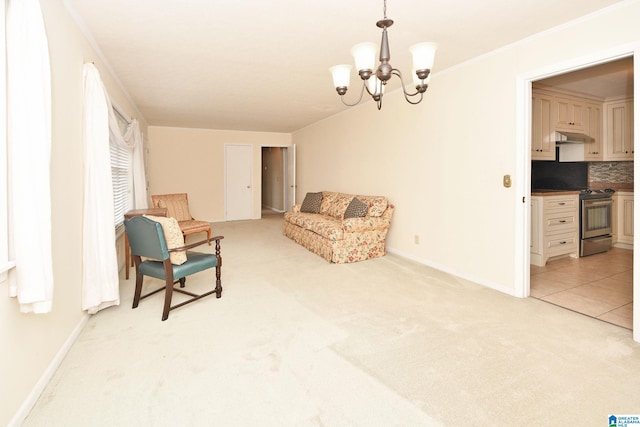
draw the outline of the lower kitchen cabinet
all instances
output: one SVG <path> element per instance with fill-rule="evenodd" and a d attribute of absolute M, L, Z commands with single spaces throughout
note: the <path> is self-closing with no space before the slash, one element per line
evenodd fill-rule
<path fill-rule="evenodd" d="M 615 246 L 631 249 L 633 247 L 634 227 L 634 192 L 618 192 L 613 195 L 614 205 L 613 232 Z"/>
<path fill-rule="evenodd" d="M 578 257 L 579 239 L 579 199 L 577 195 L 566 195 L 532 196 L 531 209 L 531 264 L 538 266 L 544 266 L 551 257 L 567 256 Z"/>

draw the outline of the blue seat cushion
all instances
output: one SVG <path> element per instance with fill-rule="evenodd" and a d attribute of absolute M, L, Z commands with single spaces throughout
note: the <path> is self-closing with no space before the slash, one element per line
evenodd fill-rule
<path fill-rule="evenodd" d="M 187 261 L 180 265 L 172 265 L 174 280 L 176 280 L 204 270 L 216 267 L 218 263 L 215 255 L 211 254 L 187 251 Z M 146 276 L 154 277 L 162 280 L 166 279 L 163 262 L 147 260 L 140 264 L 139 269 L 140 273 Z"/>

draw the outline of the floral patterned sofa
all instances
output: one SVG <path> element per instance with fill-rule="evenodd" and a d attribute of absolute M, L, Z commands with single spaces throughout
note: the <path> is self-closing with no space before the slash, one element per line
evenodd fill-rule
<path fill-rule="evenodd" d="M 394 208 L 384 196 L 357 196 L 335 192 L 307 193 L 303 203 L 295 205 L 292 210 L 284 214 L 284 235 L 332 263 L 349 263 L 384 256 L 386 252 L 386 238 Z"/>

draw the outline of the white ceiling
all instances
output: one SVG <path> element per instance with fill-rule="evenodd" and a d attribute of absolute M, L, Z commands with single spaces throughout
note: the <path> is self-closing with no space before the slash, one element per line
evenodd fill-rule
<path fill-rule="evenodd" d="M 610 98 L 633 97 L 633 57 L 625 58 L 572 72 L 551 77 L 537 82 L 538 83 L 563 89 L 595 96 L 604 99 Z"/>
<path fill-rule="evenodd" d="M 383 17 L 383 0 L 239 0 L 222 2 L 218 0 L 65 0 L 66 5 L 92 39 L 146 120 L 151 125 L 276 132 L 292 132 L 345 109 L 333 87 L 328 67 L 341 63 L 352 63 L 349 48 L 360 41 L 380 42 L 381 31 L 374 24 Z M 622 0 L 519 0 L 388 0 L 387 16 L 396 22 L 389 30 L 392 65 L 408 75 L 410 68 L 409 46 L 420 41 L 439 42 L 434 68 L 435 73 L 487 52 L 613 4 Z M 348 100 L 360 93 L 354 72 Z"/>

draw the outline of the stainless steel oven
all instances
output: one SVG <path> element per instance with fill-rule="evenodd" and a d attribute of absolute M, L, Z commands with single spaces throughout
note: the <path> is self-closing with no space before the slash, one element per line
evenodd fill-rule
<path fill-rule="evenodd" d="M 580 256 L 585 256 L 608 251 L 612 245 L 612 211 L 613 201 L 611 195 L 614 191 L 604 192 L 595 193 L 591 192 L 580 195 L 581 208 L 580 215 Z"/>

